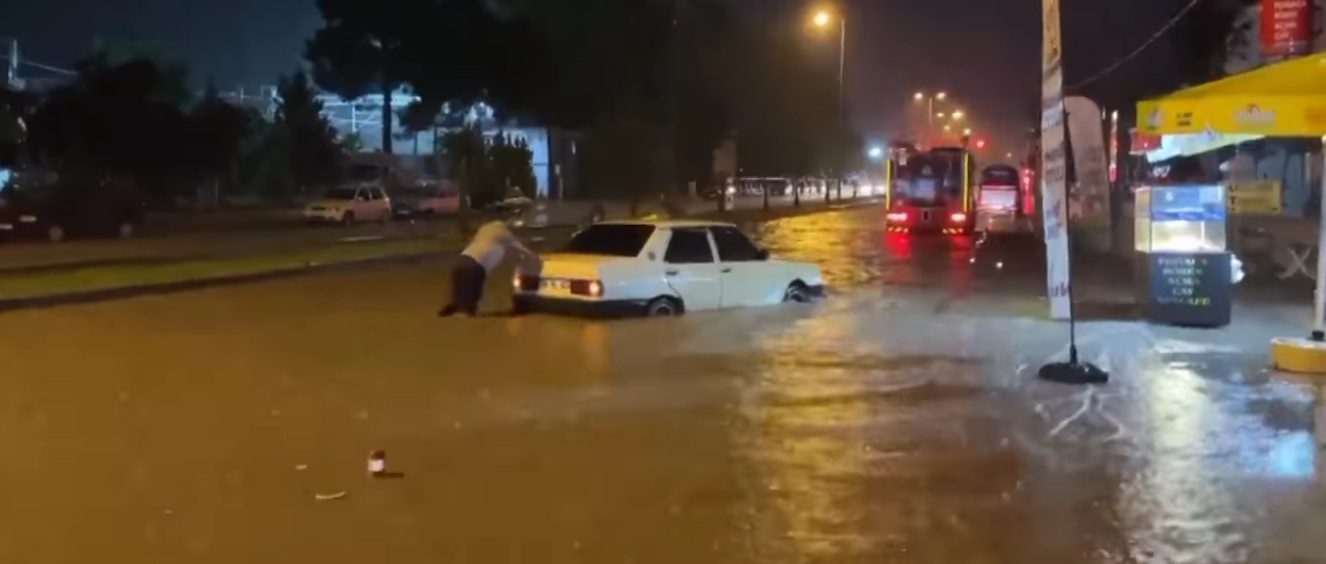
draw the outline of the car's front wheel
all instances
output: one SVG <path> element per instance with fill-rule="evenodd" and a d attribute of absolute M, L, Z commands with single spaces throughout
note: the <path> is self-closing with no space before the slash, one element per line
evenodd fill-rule
<path fill-rule="evenodd" d="M 355 217 L 353 212 L 347 212 L 349 211 L 343 213 L 340 223 L 345 226 L 349 226 L 353 225 L 355 221 Z"/>
<path fill-rule="evenodd" d="M 51 225 L 47 227 L 46 232 L 47 240 L 52 243 L 62 242 L 65 238 L 65 231 L 63 227 L 59 225 Z"/>
<path fill-rule="evenodd" d="M 783 301 L 786 303 L 809 303 L 812 299 L 809 291 L 805 286 L 799 282 L 795 282 L 786 289 Z"/>
<path fill-rule="evenodd" d="M 133 237 L 135 232 L 135 227 L 133 223 L 128 221 L 124 221 L 117 225 L 116 235 L 119 239 L 128 239 Z"/>
<path fill-rule="evenodd" d="M 668 317 L 680 315 L 682 312 L 682 307 L 679 301 L 673 298 L 667 296 L 656 298 L 648 303 L 645 310 L 646 317 Z"/>

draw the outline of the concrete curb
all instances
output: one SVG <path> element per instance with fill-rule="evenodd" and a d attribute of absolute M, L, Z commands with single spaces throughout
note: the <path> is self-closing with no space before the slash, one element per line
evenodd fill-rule
<path fill-rule="evenodd" d="M 135 285 L 17 298 L 0 298 L 0 314 L 17 310 L 50 308 L 58 306 L 93 303 L 133 297 L 167 294 L 194 290 L 295 277 L 303 275 L 382 264 L 407 263 L 442 257 L 452 254 L 442 251 L 429 251 L 403 254 L 388 255 L 327 263 L 310 263 L 306 265 L 273 270 L 191 279 L 160 283 Z"/>

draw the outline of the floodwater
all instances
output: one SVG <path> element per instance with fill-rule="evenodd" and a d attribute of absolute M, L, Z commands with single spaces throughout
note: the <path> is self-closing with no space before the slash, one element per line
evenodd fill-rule
<path fill-rule="evenodd" d="M 835 292 L 815 305 L 694 314 L 679 319 L 603 322 L 538 316 L 445 320 L 432 318 L 445 270 L 439 265 L 396 266 L 175 295 L 0 316 L 0 437 L 10 453 L 0 472 L 0 562 L 729 562 L 733 563 L 978 562 L 1326 562 L 1326 494 L 1326 407 L 1319 384 L 1272 374 L 1263 367 L 1268 336 L 1296 330 L 1275 312 L 1247 312 L 1247 322 L 1223 331 L 1174 330 L 1128 322 L 1091 322 L 1080 327 L 1082 354 L 1112 372 L 1110 385 L 1083 389 L 1038 382 L 1035 368 L 1067 355 L 1065 327 L 1024 314 L 1041 278 L 1015 260 L 998 270 L 973 245 L 888 238 L 878 228 L 874 208 L 784 219 L 751 229 L 778 254 L 820 262 Z M 393 478 L 368 478 L 364 457 L 384 449 Z"/>

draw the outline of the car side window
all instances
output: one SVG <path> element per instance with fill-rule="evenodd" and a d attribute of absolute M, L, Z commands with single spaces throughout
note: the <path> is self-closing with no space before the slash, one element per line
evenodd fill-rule
<path fill-rule="evenodd" d="M 356 191 L 354 199 L 357 201 L 368 201 L 370 198 L 368 194 L 368 190 L 364 189 L 359 189 L 361 190 Z"/>
<path fill-rule="evenodd" d="M 665 262 L 672 264 L 695 264 L 714 263 L 713 251 L 710 245 L 708 234 L 704 229 L 673 229 L 665 256 Z"/>
<path fill-rule="evenodd" d="M 723 226 L 712 229 L 721 262 L 752 262 L 765 260 L 765 256 L 758 247 L 753 244 L 744 234 L 734 227 Z"/>

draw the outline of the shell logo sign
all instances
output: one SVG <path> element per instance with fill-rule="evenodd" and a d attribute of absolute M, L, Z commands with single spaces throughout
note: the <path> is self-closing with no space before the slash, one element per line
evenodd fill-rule
<path fill-rule="evenodd" d="M 1276 122 L 1276 112 L 1272 110 L 1264 108 L 1256 104 L 1251 104 L 1234 112 L 1234 116 L 1235 122 L 1241 126 L 1257 128 L 1266 128 L 1273 127 Z"/>

